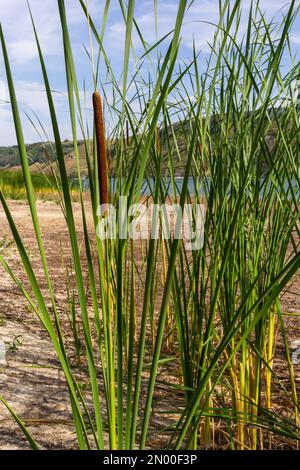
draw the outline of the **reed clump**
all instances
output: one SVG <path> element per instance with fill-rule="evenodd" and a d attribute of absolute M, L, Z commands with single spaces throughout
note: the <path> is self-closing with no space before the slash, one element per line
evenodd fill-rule
<path fill-rule="evenodd" d="M 91 145 L 88 123 L 83 116 L 64 2 L 58 0 L 62 30 L 71 124 L 80 181 L 80 163 L 76 147 L 78 114 L 86 156 L 93 227 L 87 225 L 88 205 L 79 186 L 84 243 L 79 246 L 56 113 L 42 50 L 34 27 L 55 139 L 62 193 L 62 205 L 68 228 L 75 285 L 72 308 L 72 331 L 76 332 L 77 356 L 85 382 L 84 392 L 78 385 L 76 370 L 72 367 L 68 345 L 62 333 L 62 323 L 40 231 L 39 221 L 10 65 L 2 30 L 1 41 L 24 178 L 48 294 L 41 290 L 35 271 L 1 189 L 0 196 L 32 293 L 23 292 L 24 298 L 38 315 L 52 342 L 67 382 L 79 449 L 142 449 L 153 447 L 196 449 L 203 448 L 243 449 L 274 448 L 277 438 L 296 447 L 300 439 L 297 386 L 289 352 L 282 295 L 298 274 L 300 265 L 299 188 L 299 120 L 297 106 L 293 101 L 285 108 L 276 108 L 281 96 L 290 89 L 299 72 L 290 56 L 290 72 L 283 74 L 282 61 L 290 52 L 289 35 L 298 11 L 295 1 L 288 2 L 283 20 L 265 20 L 258 1 L 250 8 L 246 34 L 241 34 L 242 2 L 219 2 L 219 20 L 204 71 L 196 49 L 185 66 L 179 58 L 181 29 L 189 1 L 179 0 L 175 29 L 163 39 L 170 42 L 165 55 L 155 55 L 157 68 L 153 74 L 153 56 L 161 42 L 148 49 L 147 41 L 142 41 L 143 53 L 131 77 L 129 70 L 130 60 L 136 57 L 133 40 L 135 1 L 129 0 L 126 13 L 126 36 L 121 87 L 103 45 L 107 10 L 99 33 L 83 0 L 79 0 L 92 35 L 99 48 L 98 66 L 92 68 L 94 84 L 98 81 L 100 67 L 105 68 L 109 81 L 102 84 L 106 114 L 113 124 L 108 140 L 114 143 L 115 170 L 113 188 L 108 177 L 103 109 L 100 94 L 93 94 L 95 136 Z M 205 201 L 202 245 L 191 252 L 186 241 L 162 236 L 128 240 L 117 225 L 115 237 L 103 240 L 97 237 L 99 198 L 101 204 L 114 203 L 118 212 L 119 196 L 127 196 L 129 204 L 144 201 L 161 205 L 170 200 L 183 209 L 188 202 L 192 207 L 192 227 L 196 219 L 196 204 Z M 276 344 L 280 339 L 284 347 L 284 358 L 289 381 L 283 388 L 276 374 Z M 279 414 L 274 402 L 274 381 L 290 406 Z M 3 397 L 4 402 L 34 449 L 39 446 Z M 175 156 L 182 164 L 184 175 L 179 181 L 174 166 Z M 0 262 L 15 282 L 16 277 L 1 254 Z M 276 132 L 271 146 L 269 134 Z M 132 213 L 123 224 L 132 222 Z"/>

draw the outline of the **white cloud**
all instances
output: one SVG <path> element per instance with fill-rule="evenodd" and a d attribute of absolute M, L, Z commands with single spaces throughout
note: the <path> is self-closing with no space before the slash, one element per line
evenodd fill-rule
<path fill-rule="evenodd" d="M 33 110 L 39 117 L 39 118 L 46 128 L 49 126 L 49 117 L 48 106 L 44 87 L 38 82 L 28 82 L 20 80 L 15 80 L 15 86 L 22 123 L 24 135 L 26 142 L 31 142 L 39 140 L 38 134 L 30 122 L 25 113 L 33 115 Z M 14 127 L 10 105 L 2 102 L 0 105 L 0 118 L 1 122 L 0 131 L 0 145 L 12 145 L 16 140 Z M 57 110 L 59 114 L 64 108 L 66 99 L 64 99 L 63 95 L 56 95 L 55 100 Z"/>
<path fill-rule="evenodd" d="M 292 43 L 298 45 L 300 45 L 300 35 L 295 33 L 293 33 L 290 38 Z"/>
<path fill-rule="evenodd" d="M 0 0 L 1 22 L 2 23 L 8 48 L 13 64 L 23 65 L 38 57 L 38 53 L 31 20 L 27 4 L 27 0 Z M 30 0 L 30 5 L 37 30 L 42 49 L 45 56 L 51 56 L 60 55 L 62 50 L 62 38 L 59 14 L 58 5 L 56 0 Z M 80 23 L 85 24 L 84 15 L 78 0 L 65 0 L 65 4 L 67 12 L 68 22 L 71 29 L 77 27 Z M 91 11 L 96 11 L 97 0 L 89 0 L 88 4 Z"/>
<path fill-rule="evenodd" d="M 219 4 L 218 0 L 196 0 L 189 9 L 185 17 L 182 32 L 182 44 L 190 48 L 195 44 L 197 49 L 201 49 L 204 52 L 208 52 L 210 48 L 208 43 L 212 43 L 219 17 Z M 151 44 L 155 43 L 156 38 L 153 5 L 153 1 L 137 2 L 135 18 L 145 41 Z M 175 24 L 179 1 L 158 1 L 158 38 L 162 37 L 172 30 Z M 110 55 L 117 54 L 117 51 L 122 51 L 124 47 L 124 40 L 126 28 L 122 17 L 109 25 L 107 33 L 106 42 L 109 47 Z M 288 0 L 260 0 L 260 8 L 266 15 L 266 19 L 271 19 L 274 14 L 286 11 L 289 6 Z M 240 35 L 246 32 L 250 0 L 242 0 L 242 17 Z M 142 45 L 137 32 L 134 27 L 133 36 L 133 44 L 140 50 Z"/>
<path fill-rule="evenodd" d="M 0 0 L 1 19 L 9 53 L 13 64 L 19 65 L 23 65 L 37 57 L 37 48 L 35 42 L 32 26 L 26 0 L 11 0 L 8 2 L 5 0 Z M 55 54 L 59 51 L 60 45 L 60 39 L 58 33 L 58 28 L 56 6 L 56 2 L 48 0 L 44 0 L 40 2 L 36 0 L 31 0 L 30 3 L 38 31 L 41 43 L 45 50 L 45 55 Z"/>
<path fill-rule="evenodd" d="M 14 41 L 14 42 L 10 44 L 10 57 L 12 61 L 21 65 L 26 64 L 37 56 L 36 43 L 33 41 L 27 40 L 24 40 L 20 41 Z"/>
<path fill-rule="evenodd" d="M 29 115 L 37 127 L 41 135 L 43 135 L 43 131 L 36 117 L 37 115 L 49 139 L 52 140 L 53 136 L 48 104 L 44 85 L 38 82 L 31 82 L 20 80 L 15 80 L 15 87 L 21 119 L 24 137 L 26 144 L 40 140 L 39 134 L 25 114 Z M 0 96 L 0 146 L 7 146 L 15 144 L 16 140 L 15 132 L 9 100 L 8 92 L 6 89 L 6 96 Z M 69 115 L 69 111 L 67 95 L 66 91 L 52 92 L 60 131 L 62 139 L 71 138 L 72 134 Z M 92 102 L 91 98 L 92 92 L 89 90 L 79 90 L 79 95 L 84 109 L 84 99 L 86 96 L 88 103 Z M 91 125 L 92 113 L 89 109 L 85 109 L 84 114 Z M 78 136 L 80 136 L 80 132 L 78 127 Z M 2 101 L 4 97 L 6 102 Z"/>

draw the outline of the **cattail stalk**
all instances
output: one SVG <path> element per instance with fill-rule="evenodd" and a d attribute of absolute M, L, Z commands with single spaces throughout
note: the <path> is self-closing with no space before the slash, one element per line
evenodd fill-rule
<path fill-rule="evenodd" d="M 109 201 L 108 192 L 108 170 L 106 150 L 106 146 L 105 131 L 103 115 L 102 102 L 100 94 L 97 91 L 93 93 L 93 100 L 94 116 L 97 146 L 98 168 L 99 187 L 100 193 L 100 205 L 107 205 Z"/>
<path fill-rule="evenodd" d="M 126 123 L 126 144 L 128 148 L 130 145 L 129 129 L 129 122 L 127 118 Z"/>
<path fill-rule="evenodd" d="M 160 139 L 160 130 L 158 126 L 156 128 L 156 149 L 159 154 L 161 146 Z"/>

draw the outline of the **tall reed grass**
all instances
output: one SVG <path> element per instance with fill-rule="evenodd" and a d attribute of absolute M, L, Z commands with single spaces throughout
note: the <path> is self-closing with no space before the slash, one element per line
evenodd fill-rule
<path fill-rule="evenodd" d="M 78 122 L 85 145 L 95 234 L 87 228 L 87 205 L 80 185 L 80 200 L 84 233 L 84 256 L 80 252 L 58 123 L 46 66 L 34 22 L 33 26 L 44 80 L 59 166 L 64 212 L 69 233 L 76 284 L 75 318 L 81 328 L 84 347 L 80 353 L 80 362 L 86 374 L 86 392 L 79 387 L 62 330 L 39 222 L 32 179 L 29 169 L 14 85 L 2 27 L 0 33 L 11 102 L 27 194 L 48 292 L 41 288 L 7 202 L 1 189 L 0 198 L 31 287 L 28 292 L 23 289 L 24 302 L 29 302 L 52 341 L 67 382 L 79 449 L 142 449 L 155 446 L 174 448 L 213 448 L 252 449 L 272 447 L 277 436 L 289 438 L 295 445 L 299 440 L 299 406 L 293 367 L 290 359 L 281 300 L 283 293 L 294 276 L 299 276 L 299 119 L 297 103 L 292 102 L 285 108 L 277 109 L 278 98 L 289 89 L 300 71 L 290 57 L 291 68 L 284 76 L 281 65 L 289 53 L 289 34 L 298 11 L 294 0 L 290 2 L 281 22 L 267 22 L 260 8 L 260 2 L 252 2 L 245 34 L 241 35 L 242 1 L 220 1 L 219 19 L 209 57 L 205 61 L 195 48 L 191 60 L 184 64 L 178 58 L 182 25 L 190 2 L 179 0 L 175 29 L 151 47 L 146 43 L 135 19 L 135 1 L 129 0 L 127 7 L 122 3 L 126 32 L 121 85 L 110 64 L 109 53 L 103 46 L 110 1 L 106 3 L 102 26 L 99 31 L 82 0 L 83 16 L 97 45 L 97 63 L 93 65 L 95 123 L 92 144 L 82 108 L 64 1 L 58 0 L 64 49 L 70 114 L 79 181 L 81 176 L 78 148 Z M 171 198 L 183 207 L 186 202 L 205 203 L 204 242 L 202 249 L 190 252 L 182 240 L 151 239 L 147 241 L 124 240 L 118 236 L 123 226 L 117 226 L 117 239 L 101 241 L 95 235 L 100 216 L 97 210 L 100 202 L 109 202 L 117 204 L 119 196 L 128 196 L 130 202 L 139 202 L 146 186 L 148 196 L 143 198 L 160 204 Z M 273 402 L 273 382 L 279 383 L 274 368 L 274 357 L 279 337 L 283 342 L 290 381 L 285 391 L 290 404 L 290 415 L 278 415 Z M 115 124 L 108 137 L 114 141 L 115 183 L 113 188 L 106 188 L 107 177 L 101 102 L 98 88 L 103 98 L 107 119 Z M 130 58 L 138 59 L 132 39 L 134 30 L 139 35 L 144 51 L 131 76 L 129 67 Z M 184 160 L 184 180 L 179 190 L 175 176 L 174 159 Z M 14 416 L 34 449 L 39 445 L 2 397 L 3 401 Z M 99 79 L 105 69 L 113 99 L 107 99 L 107 89 Z M 2 255 L 0 261 L 9 274 L 16 279 Z M 87 285 L 83 277 L 83 265 L 88 267 Z M 164 55 L 159 53 L 162 42 L 168 46 Z M 195 192 L 189 190 L 189 178 L 194 180 Z M 145 62 L 149 62 L 149 74 L 144 73 Z M 151 59 L 157 53 L 156 70 Z M 50 294 L 51 310 L 45 299 Z"/>

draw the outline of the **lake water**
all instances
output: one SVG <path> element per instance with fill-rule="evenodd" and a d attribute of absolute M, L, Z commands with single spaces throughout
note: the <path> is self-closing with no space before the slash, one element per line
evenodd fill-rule
<path fill-rule="evenodd" d="M 188 181 L 188 188 L 189 194 L 193 196 L 196 192 L 200 195 L 205 195 L 205 192 L 210 189 L 211 183 L 211 179 L 207 177 L 205 180 L 199 181 L 195 181 L 195 179 L 190 177 Z M 141 195 L 148 195 L 152 194 L 154 188 L 155 182 L 155 178 L 151 178 L 148 180 L 144 180 L 141 191 Z M 181 193 L 183 185 L 184 177 L 177 177 L 173 179 L 176 187 L 177 195 Z M 164 183 L 169 195 L 173 195 L 173 189 L 171 179 L 166 177 L 164 180 Z M 295 178 L 292 182 L 292 184 L 295 193 L 298 197 L 300 189 Z M 89 188 L 89 182 L 88 178 L 83 178 L 82 182 L 84 191 L 87 191 Z M 110 181 L 112 191 L 114 191 L 115 181 L 114 177 Z M 289 189 L 289 183 L 286 181 L 284 185 L 286 193 Z M 265 189 L 262 179 L 261 184 L 262 182 L 261 196 Z M 73 185 L 78 186 L 78 182 L 73 181 Z M 268 183 L 268 188 L 271 188 L 271 183 Z M 204 190 L 206 185 L 206 191 Z M 277 189 L 280 189 L 279 185 Z"/>

